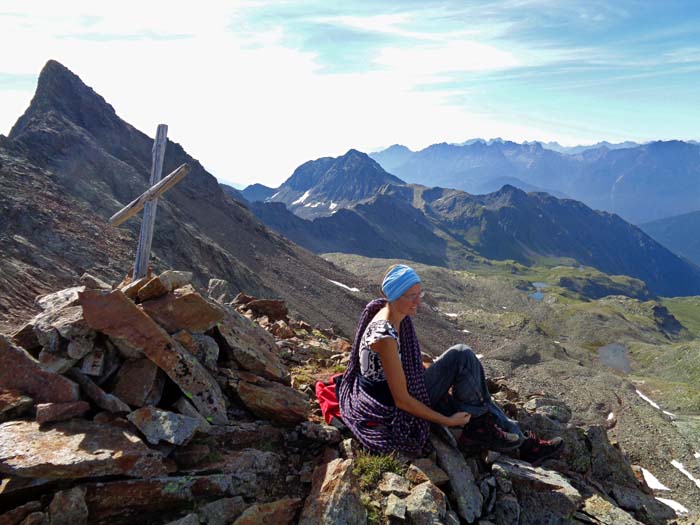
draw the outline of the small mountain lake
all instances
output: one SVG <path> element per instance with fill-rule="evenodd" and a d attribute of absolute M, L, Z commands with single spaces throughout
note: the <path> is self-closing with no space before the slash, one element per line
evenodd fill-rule
<path fill-rule="evenodd" d="M 532 285 L 537 291 L 529 294 L 528 295 L 529 298 L 540 301 L 544 298 L 544 293 L 541 291 L 549 286 L 546 282 L 531 282 Z"/>
<path fill-rule="evenodd" d="M 616 343 L 612 343 L 598 348 L 599 361 L 604 365 L 625 373 L 631 373 L 631 368 L 629 358 L 629 351 L 624 345 Z"/>

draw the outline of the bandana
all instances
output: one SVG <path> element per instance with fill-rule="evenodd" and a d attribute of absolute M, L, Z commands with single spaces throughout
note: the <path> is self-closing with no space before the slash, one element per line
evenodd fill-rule
<path fill-rule="evenodd" d="M 400 298 L 407 290 L 416 284 L 422 282 L 417 274 L 411 267 L 404 265 L 397 265 L 388 272 L 382 283 L 381 289 L 389 302 L 393 302 Z"/>

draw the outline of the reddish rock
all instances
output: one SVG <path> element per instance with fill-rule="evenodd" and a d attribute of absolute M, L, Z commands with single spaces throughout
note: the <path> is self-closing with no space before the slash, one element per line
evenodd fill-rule
<path fill-rule="evenodd" d="M 272 381 L 262 381 L 262 384 L 254 384 L 241 380 L 238 385 L 237 392 L 244 405 L 252 412 L 259 417 L 271 420 L 284 425 L 294 425 L 308 419 L 309 406 L 308 399 L 296 390 Z"/>
<path fill-rule="evenodd" d="M 156 408 L 152 406 L 146 406 L 129 414 L 126 418 L 130 421 L 139 429 L 151 444 L 155 445 L 162 441 L 177 445 L 183 445 L 190 441 L 196 432 L 199 423 L 197 419 Z"/>
<path fill-rule="evenodd" d="M 50 521 L 51 525 L 87 525 L 88 521 L 88 509 L 85 501 L 86 487 L 75 487 L 70 489 L 57 492 L 54 496 L 49 506 Z"/>
<path fill-rule="evenodd" d="M 340 523 L 351 525 L 360 524 L 366 524 L 367 520 L 366 510 L 361 500 L 358 478 L 352 472 L 352 460 L 335 459 L 329 463 L 318 466 L 313 473 L 311 492 L 307 498 L 298 525 L 310 525 Z"/>
<path fill-rule="evenodd" d="M 295 515 L 300 505 L 301 500 L 298 498 L 286 498 L 268 503 L 254 505 L 245 510 L 241 516 L 233 522 L 233 525 L 273 525 L 289 525 L 293 523 Z"/>
<path fill-rule="evenodd" d="M 139 290 L 138 297 L 141 302 L 159 297 L 178 288 L 188 285 L 192 280 L 192 273 L 180 271 L 169 270 L 151 279 Z"/>
<path fill-rule="evenodd" d="M 269 334 L 237 313 L 229 309 L 228 313 L 216 330 L 223 340 L 224 347 L 230 354 L 244 369 L 266 378 L 290 385 L 290 376 L 289 371 L 276 353 L 277 349 L 274 338 Z"/>
<path fill-rule="evenodd" d="M 195 502 L 199 505 L 208 500 L 235 496 L 238 488 L 231 475 L 217 474 L 218 475 L 200 476 L 168 477 L 146 480 L 145 479 L 87 484 L 86 500 L 90 518 L 96 522 L 109 520 L 109 518 L 129 516 L 139 516 L 140 521 L 151 512 L 156 518 L 158 513 L 165 511 L 170 512 L 190 506 Z"/>
<path fill-rule="evenodd" d="M 56 353 L 42 350 L 39 355 L 39 364 L 44 370 L 58 374 L 63 374 L 72 368 L 77 361 L 77 359 L 70 358 L 65 351 Z"/>
<path fill-rule="evenodd" d="M 215 326 L 223 317 L 223 311 L 206 300 L 198 293 L 194 289 L 191 285 L 187 285 L 161 297 L 141 303 L 144 311 L 170 333 L 183 329 L 193 332 L 203 332 Z"/>
<path fill-rule="evenodd" d="M 36 422 L 18 421 L 7 422 L 0 425 L 0 434 L 3 438 L 0 442 L 0 472 L 13 476 L 54 479 L 122 475 L 144 477 L 156 477 L 167 473 L 161 454 L 150 449 L 132 433 L 110 425 L 103 425 L 80 419 L 74 419 L 42 427 Z"/>
<path fill-rule="evenodd" d="M 0 422 L 17 418 L 21 416 L 34 406 L 34 402 L 30 397 L 26 396 L 15 390 L 8 390 L 0 389 Z"/>
<path fill-rule="evenodd" d="M 90 409 L 90 405 L 84 401 L 76 401 L 68 403 L 50 403 L 40 404 L 36 406 L 36 422 L 42 424 L 50 422 L 66 420 L 75 417 L 80 416 Z"/>
<path fill-rule="evenodd" d="M 246 307 L 252 311 L 256 317 L 267 316 L 271 323 L 280 320 L 288 321 L 288 310 L 284 301 L 283 300 L 265 299 L 254 299 L 246 304 Z"/>
<path fill-rule="evenodd" d="M 32 501 L 22 505 L 0 515 L 0 525 L 16 525 L 21 522 L 29 515 L 35 512 L 40 511 L 42 507 L 40 501 Z"/>
<path fill-rule="evenodd" d="M 45 514 L 41 512 L 35 512 L 28 515 L 19 525 L 49 525 L 49 517 Z"/>
<path fill-rule="evenodd" d="M 135 281 L 131 281 L 124 285 L 118 287 L 125 296 L 132 300 L 136 300 L 138 294 L 141 289 L 151 278 L 150 276 L 146 276 Z"/>
<path fill-rule="evenodd" d="M 43 369 L 38 362 L 23 349 L 16 346 L 4 335 L 0 335 L 0 388 L 16 390 L 33 398 L 35 402 L 41 403 L 54 402 L 68 402 L 78 400 L 79 392 L 78 385 L 59 375 Z"/>
<path fill-rule="evenodd" d="M 276 338 L 281 339 L 289 339 L 296 336 L 295 332 L 282 320 L 277 321 L 271 326 L 270 331 Z"/>
<path fill-rule="evenodd" d="M 227 419 L 224 401 L 219 385 L 199 362 L 176 342 L 146 314 L 119 291 L 114 291 L 107 294 L 92 290 L 81 293 L 81 303 L 83 307 L 86 321 L 95 329 L 108 335 L 126 340 L 134 347 L 142 349 L 145 355 L 162 369 L 182 390 L 193 403 L 201 414 L 216 424 L 226 424 Z"/>
<path fill-rule="evenodd" d="M 34 323 L 30 321 L 12 334 L 12 342 L 18 346 L 25 349 L 32 355 L 36 357 L 41 348 L 41 344 L 38 340 L 34 331 Z"/>
<path fill-rule="evenodd" d="M 99 407 L 113 413 L 125 413 L 131 410 L 129 406 L 117 397 L 104 391 L 87 376 L 75 367 L 66 372 L 68 376 L 79 384 L 84 393 Z"/>
<path fill-rule="evenodd" d="M 330 342 L 329 346 L 330 350 L 336 353 L 349 353 L 352 348 L 351 344 L 345 339 L 335 339 Z"/>
<path fill-rule="evenodd" d="M 165 383 L 165 376 L 155 363 L 147 358 L 125 361 L 117 375 L 117 382 L 111 393 L 131 406 L 141 407 L 147 405 L 155 405 L 160 401 Z"/>
<path fill-rule="evenodd" d="M 246 294 L 242 292 L 239 292 L 235 297 L 233 301 L 234 306 L 235 305 L 245 305 L 257 298 L 254 297 Z"/>

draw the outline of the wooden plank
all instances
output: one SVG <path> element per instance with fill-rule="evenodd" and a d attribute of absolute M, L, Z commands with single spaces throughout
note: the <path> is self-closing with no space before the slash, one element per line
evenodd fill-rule
<path fill-rule="evenodd" d="M 188 174 L 190 167 L 186 164 L 182 164 L 157 184 L 145 192 L 119 211 L 110 218 L 111 225 L 118 226 L 142 210 L 147 202 L 160 196 L 174 186 Z"/>
<path fill-rule="evenodd" d="M 136 280 L 146 275 L 150 255 L 157 208 L 157 197 L 145 203 L 144 212 L 134 267 L 133 279 Z M 167 144 L 167 125 L 163 124 L 159 124 L 157 130 L 152 151 L 152 162 L 150 184 L 151 188 L 161 180 L 165 149 Z"/>

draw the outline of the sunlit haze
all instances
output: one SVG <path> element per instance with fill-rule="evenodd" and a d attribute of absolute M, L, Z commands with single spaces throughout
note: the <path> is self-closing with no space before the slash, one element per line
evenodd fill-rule
<path fill-rule="evenodd" d="M 700 139 L 700 41 L 700 5 L 695 1 L 637 2 L 515 0 L 492 2 L 459 1 L 273 2 L 259 1 L 237 2 L 123 1 L 118 3 L 5 0 L 0 8 L 0 132 L 6 135 L 30 102 L 40 70 L 49 58 L 61 62 L 108 101 L 122 118 L 152 137 L 159 122 L 168 123 L 170 135 L 222 182 L 244 185 L 257 182 L 276 188 L 300 163 L 323 156 L 337 156 L 352 148 L 372 152 L 399 142 L 415 150 L 437 142 L 461 142 L 475 137 L 554 141 L 569 145 L 609 140 Z"/>

